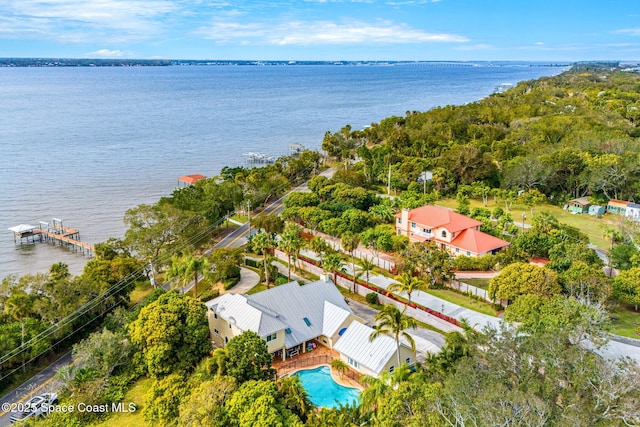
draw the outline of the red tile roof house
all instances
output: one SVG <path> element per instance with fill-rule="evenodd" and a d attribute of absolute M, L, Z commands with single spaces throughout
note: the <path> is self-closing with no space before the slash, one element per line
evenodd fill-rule
<path fill-rule="evenodd" d="M 441 248 L 448 249 L 453 256 L 464 255 L 474 257 L 481 256 L 489 253 L 494 254 L 511 243 L 480 231 L 481 222 L 441 207 L 427 205 L 413 210 L 403 209 L 401 213 L 395 215 L 396 219 L 395 229 L 397 234 L 407 236 L 411 242 L 420 242 L 431 240 L 437 243 Z"/>

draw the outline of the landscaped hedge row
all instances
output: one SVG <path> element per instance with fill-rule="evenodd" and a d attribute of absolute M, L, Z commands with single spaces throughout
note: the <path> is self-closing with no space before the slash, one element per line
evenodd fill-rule
<path fill-rule="evenodd" d="M 381 294 L 389 298 L 407 305 L 412 308 L 421 310 L 426 312 L 449 323 L 453 324 L 457 326 L 461 326 L 460 322 L 454 318 L 412 302 L 408 304 L 403 301 L 390 292 L 369 283 L 369 284 L 358 279 L 356 282 L 359 286 L 363 286 L 368 289 L 376 293 Z M 319 267 L 319 262 L 299 255 L 299 259 Z M 352 282 L 353 278 L 342 272 L 335 272 L 336 275 Z"/>

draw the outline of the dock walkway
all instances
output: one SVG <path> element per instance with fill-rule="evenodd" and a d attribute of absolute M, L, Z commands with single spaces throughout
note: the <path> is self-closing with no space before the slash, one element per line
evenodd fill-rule
<path fill-rule="evenodd" d="M 72 250 L 81 252 L 85 255 L 93 255 L 95 249 L 94 245 L 89 244 L 80 240 L 79 230 L 63 227 L 62 220 L 54 218 L 50 223 L 40 221 L 40 226 L 32 226 L 24 224 L 8 229 L 14 232 L 14 242 L 20 240 L 20 244 L 25 239 L 32 242 L 40 241 L 43 242 L 48 242 L 64 246 Z"/>

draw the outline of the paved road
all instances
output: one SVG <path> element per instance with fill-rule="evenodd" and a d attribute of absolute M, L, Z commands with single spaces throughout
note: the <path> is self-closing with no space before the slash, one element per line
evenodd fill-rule
<path fill-rule="evenodd" d="M 62 367 L 71 363 L 71 352 L 68 352 L 56 361 L 24 383 L 13 391 L 0 398 L 0 405 L 4 404 L 21 403 L 33 396 L 48 392 L 58 392 L 62 385 L 62 383 L 54 378 L 55 373 Z M 12 414 L 0 410 L 0 427 L 6 427 L 11 425 L 9 418 Z"/>
<path fill-rule="evenodd" d="M 16 403 L 25 401 L 37 393 L 42 393 L 52 391 L 58 391 L 61 385 L 58 381 L 53 378 L 58 369 L 71 363 L 71 354 L 67 353 L 55 362 L 11 392 L 1 398 L 0 403 Z M 239 247 L 245 244 L 250 231 L 248 224 L 244 224 L 232 232 L 213 247 L 216 248 L 230 248 Z M 237 293 L 243 293 L 255 285 L 255 283 L 251 284 L 255 279 L 254 272 L 247 270 L 244 275 L 245 279 L 244 283 L 241 282 L 231 291 Z M 266 207 L 262 214 L 279 213 L 284 209 L 283 201 L 289 193 Z M 10 414 L 0 411 L 0 427 L 10 426 Z M 333 175 L 335 170 L 331 167 L 320 174 L 329 178 Z M 291 190 L 294 191 L 309 191 L 305 183 Z M 188 292 L 193 288 L 193 283 L 182 289 L 183 294 Z M 166 284 L 162 286 L 170 288 L 170 284 Z"/>

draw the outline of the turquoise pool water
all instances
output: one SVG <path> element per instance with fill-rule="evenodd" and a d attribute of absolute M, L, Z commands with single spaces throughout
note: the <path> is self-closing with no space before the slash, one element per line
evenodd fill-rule
<path fill-rule="evenodd" d="M 328 366 L 322 366 L 314 369 L 297 371 L 294 375 L 299 377 L 312 402 L 317 406 L 333 408 L 337 407 L 341 404 L 356 403 L 360 393 L 360 389 L 345 387 L 335 382 L 331 376 L 330 369 Z"/>

